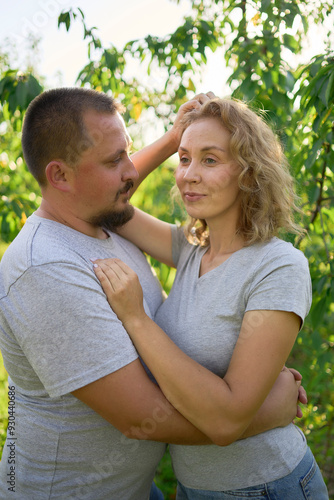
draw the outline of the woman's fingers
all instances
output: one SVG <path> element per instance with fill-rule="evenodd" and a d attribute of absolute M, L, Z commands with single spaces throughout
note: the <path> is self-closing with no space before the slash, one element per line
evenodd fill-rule
<path fill-rule="evenodd" d="M 95 272 L 102 285 L 103 289 L 107 294 L 111 292 L 121 292 L 121 291 L 137 284 L 138 278 L 136 273 L 120 259 L 98 259 L 93 262 Z"/>
<path fill-rule="evenodd" d="M 210 91 L 206 93 L 201 93 L 196 95 L 194 99 L 198 101 L 201 104 L 203 104 L 208 101 L 216 97 L 214 93 Z"/>

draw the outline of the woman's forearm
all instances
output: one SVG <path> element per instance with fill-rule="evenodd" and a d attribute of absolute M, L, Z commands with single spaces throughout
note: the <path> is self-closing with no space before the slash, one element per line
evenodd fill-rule
<path fill-rule="evenodd" d="M 170 130 L 159 139 L 150 145 L 135 153 L 130 157 L 135 166 L 139 174 L 139 176 L 135 183 L 132 193 L 136 190 L 142 181 L 156 168 L 177 151 L 178 145 L 178 140 L 177 136 L 173 130 Z"/>
<path fill-rule="evenodd" d="M 239 438 L 247 428 L 253 416 L 249 414 L 247 419 L 238 418 L 238 412 L 234 411 L 235 404 L 231 391 L 225 381 L 190 358 L 180 350 L 148 316 L 144 315 L 140 318 L 134 318 L 122 323 L 131 337 L 140 355 L 155 377 L 164 395 L 179 412 L 212 440 L 216 444 L 225 446 Z M 259 423 L 258 425 L 250 435 L 259 432 Z"/>

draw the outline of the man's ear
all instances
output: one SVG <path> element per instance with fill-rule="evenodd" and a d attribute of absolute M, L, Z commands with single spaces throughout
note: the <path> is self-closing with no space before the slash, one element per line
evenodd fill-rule
<path fill-rule="evenodd" d="M 69 181 L 71 177 L 71 173 L 73 176 L 73 169 L 68 166 L 68 165 L 61 161 L 53 160 L 46 166 L 45 173 L 48 183 L 54 188 L 59 190 L 65 192 L 69 191 L 70 187 Z"/>

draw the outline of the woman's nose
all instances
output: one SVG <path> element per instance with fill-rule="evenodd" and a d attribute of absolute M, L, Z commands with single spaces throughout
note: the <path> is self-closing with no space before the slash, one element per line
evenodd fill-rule
<path fill-rule="evenodd" d="M 199 182 L 200 178 L 200 176 L 199 171 L 197 167 L 196 162 L 192 161 L 188 166 L 184 173 L 184 180 L 188 182 Z"/>

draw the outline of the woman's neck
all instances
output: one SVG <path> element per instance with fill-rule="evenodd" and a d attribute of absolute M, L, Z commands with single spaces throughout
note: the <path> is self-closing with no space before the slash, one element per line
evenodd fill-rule
<path fill-rule="evenodd" d="M 209 226 L 210 242 L 209 247 L 202 259 L 200 272 L 200 276 L 217 267 L 229 258 L 231 255 L 245 246 L 244 238 L 236 233 L 236 228 L 234 227 L 229 230 L 225 227 L 223 228 L 213 228 Z"/>

